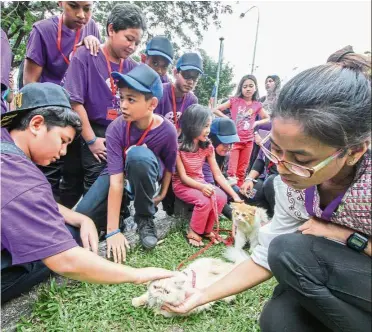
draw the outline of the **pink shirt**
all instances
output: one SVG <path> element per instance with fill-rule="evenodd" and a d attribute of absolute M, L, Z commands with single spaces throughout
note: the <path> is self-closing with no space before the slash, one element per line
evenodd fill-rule
<path fill-rule="evenodd" d="M 262 107 L 261 103 L 257 101 L 253 101 L 249 105 L 244 99 L 237 97 L 230 97 L 230 104 L 231 116 L 235 123 L 237 128 L 237 132 L 241 142 L 246 142 L 254 140 L 254 131 L 253 126 L 257 115 L 260 111 Z"/>
<path fill-rule="evenodd" d="M 192 152 L 178 151 L 178 155 L 180 156 L 184 166 L 187 176 L 199 182 L 205 182 L 202 168 L 204 163 L 209 156 L 214 156 L 214 148 L 211 143 L 206 149 L 199 148 L 197 152 Z M 182 183 L 180 178 L 177 172 L 173 176 L 173 181 L 172 179 L 173 188 L 175 188 Z"/>

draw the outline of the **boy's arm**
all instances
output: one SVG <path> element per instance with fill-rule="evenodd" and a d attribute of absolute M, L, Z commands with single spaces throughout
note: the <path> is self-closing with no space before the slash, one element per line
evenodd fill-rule
<path fill-rule="evenodd" d="M 119 227 L 120 210 L 122 202 L 124 186 L 124 173 L 118 173 L 120 174 L 110 175 L 110 184 L 108 198 L 107 224 L 107 233 L 117 230 Z"/>
<path fill-rule="evenodd" d="M 34 62 L 33 60 L 26 58 L 24 62 L 23 82 L 23 85 L 30 83 L 38 82 L 42 73 L 43 67 Z"/>
<path fill-rule="evenodd" d="M 164 175 L 162 181 L 160 193 L 154 198 L 154 202 L 156 206 L 157 205 L 163 200 L 166 195 L 171 181 L 172 175 L 172 173 L 171 172 L 167 170 Z"/>

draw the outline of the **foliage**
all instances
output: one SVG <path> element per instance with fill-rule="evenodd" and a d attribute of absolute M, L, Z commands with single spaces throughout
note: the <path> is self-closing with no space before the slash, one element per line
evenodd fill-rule
<path fill-rule="evenodd" d="M 203 59 L 204 72 L 205 74 L 199 81 L 195 90 L 195 94 L 198 98 L 200 104 L 207 106 L 213 90 L 214 85 L 216 81 L 216 77 L 217 73 L 218 63 L 212 59 L 209 55 L 207 55 L 205 50 L 200 49 L 199 51 Z M 218 94 L 218 100 L 220 100 L 229 97 L 236 85 L 231 83 L 233 79 L 233 70 L 232 66 L 228 63 L 224 63 L 222 62 L 219 85 Z"/>
<path fill-rule="evenodd" d="M 202 34 L 212 23 L 220 27 L 219 15 L 222 13 L 232 13 L 231 6 L 218 1 L 135 1 L 135 4 L 141 7 L 146 16 L 148 24 L 148 32 L 144 41 L 152 38 L 154 34 L 162 33 L 169 37 L 174 44 L 176 51 L 181 47 L 193 48 L 202 40 Z M 8 36 L 10 40 L 14 56 L 13 67 L 18 66 L 25 54 L 27 38 L 35 22 L 60 12 L 56 1 L 7 1 L 1 3 L 1 26 Z M 120 1 L 95 1 L 94 18 L 103 28 L 103 36 L 105 28 L 107 17 L 112 7 Z"/>

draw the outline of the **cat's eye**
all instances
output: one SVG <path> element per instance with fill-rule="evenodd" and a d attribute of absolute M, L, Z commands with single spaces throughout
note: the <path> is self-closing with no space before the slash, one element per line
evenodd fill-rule
<path fill-rule="evenodd" d="M 165 294 L 169 294 L 169 291 L 165 290 L 164 291 Z"/>

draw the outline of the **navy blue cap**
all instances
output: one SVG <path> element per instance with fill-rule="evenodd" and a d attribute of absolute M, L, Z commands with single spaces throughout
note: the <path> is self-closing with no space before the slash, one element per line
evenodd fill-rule
<path fill-rule="evenodd" d="M 198 53 L 186 53 L 181 56 L 177 62 L 176 66 L 177 70 L 185 71 L 188 70 L 196 70 L 203 74 L 203 61 L 201 57 Z"/>
<path fill-rule="evenodd" d="M 122 74 L 118 72 L 113 72 L 111 75 L 115 80 L 124 82 L 126 84 L 131 88 L 137 91 L 146 93 L 150 93 L 159 100 L 163 97 L 163 88 L 161 80 L 159 74 L 155 72 L 152 68 L 145 64 L 140 64 L 132 69 L 131 71 L 126 74 Z"/>
<path fill-rule="evenodd" d="M 28 111 L 42 107 L 54 106 L 67 108 L 71 109 L 71 106 L 68 93 L 65 89 L 58 85 L 50 82 L 46 82 L 44 83 L 31 83 L 24 86 L 14 97 L 14 101 L 16 108 L 15 110 L 1 114 L 1 127 L 9 127 L 23 116 Z"/>
<path fill-rule="evenodd" d="M 212 121 L 210 132 L 210 133 L 216 135 L 220 142 L 224 144 L 230 144 L 238 142 L 240 142 L 239 135 L 238 137 L 237 132 L 235 124 L 231 119 L 223 118 L 217 118 Z"/>
<path fill-rule="evenodd" d="M 152 56 L 157 55 L 164 57 L 170 62 L 172 62 L 174 57 L 174 52 L 173 47 L 169 39 L 164 36 L 156 36 L 149 41 L 146 46 L 145 54 L 148 55 Z"/>

